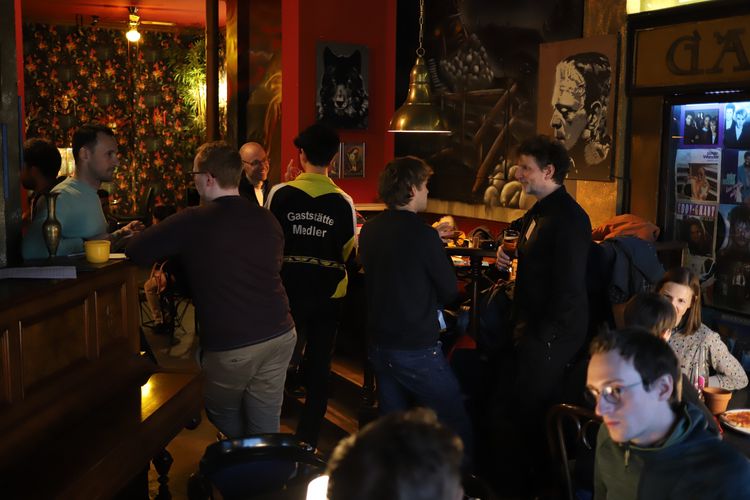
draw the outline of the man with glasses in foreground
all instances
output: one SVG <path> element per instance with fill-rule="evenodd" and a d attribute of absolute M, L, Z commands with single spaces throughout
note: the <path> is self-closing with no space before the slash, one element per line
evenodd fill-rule
<path fill-rule="evenodd" d="M 641 329 L 626 329 L 602 334 L 593 341 L 590 348 L 591 358 L 588 369 L 587 391 L 604 423 L 600 429 L 597 440 L 594 491 L 594 499 L 725 498 L 750 498 L 750 462 L 708 430 L 704 414 L 692 404 L 681 402 L 680 367 L 675 354 L 666 342 Z"/>
<path fill-rule="evenodd" d="M 188 208 L 149 228 L 135 238 L 126 253 L 135 263 L 148 265 L 168 257 L 178 256 L 183 267 L 200 326 L 201 366 L 205 377 L 204 394 L 207 416 L 230 439 L 252 434 L 278 432 L 286 370 L 296 342 L 296 334 L 286 294 L 280 277 L 284 240 L 282 229 L 271 213 L 239 196 L 238 188 L 242 167 L 240 155 L 225 142 L 210 142 L 198 148 L 191 174 L 202 202 L 201 206 Z"/>
<path fill-rule="evenodd" d="M 269 159 L 266 152 L 262 146 L 255 142 L 247 142 L 240 148 L 239 153 L 242 160 L 243 174 L 240 179 L 239 190 L 240 195 L 257 204 L 263 206 L 269 190 L 267 181 L 269 170 Z"/>

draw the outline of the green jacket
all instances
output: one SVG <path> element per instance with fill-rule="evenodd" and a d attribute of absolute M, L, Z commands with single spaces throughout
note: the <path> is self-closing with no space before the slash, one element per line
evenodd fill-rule
<path fill-rule="evenodd" d="M 632 499 L 653 500 L 725 499 L 729 500 L 750 499 L 750 464 L 749 460 L 709 431 L 704 415 L 699 409 L 688 403 L 683 403 L 677 410 L 678 420 L 670 436 L 660 446 L 644 448 L 628 444 L 619 444 L 612 441 L 605 425 L 601 426 L 597 440 L 594 486 L 594 500 L 623 500 Z"/>

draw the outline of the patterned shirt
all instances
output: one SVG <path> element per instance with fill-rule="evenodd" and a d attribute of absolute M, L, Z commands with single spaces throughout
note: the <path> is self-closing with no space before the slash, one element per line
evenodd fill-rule
<path fill-rule="evenodd" d="M 748 383 L 747 374 L 737 359 L 731 354 L 719 335 L 703 324 L 690 336 L 683 333 L 673 333 L 669 341 L 670 345 L 677 355 L 680 362 L 682 372 L 689 376 L 698 361 L 701 344 L 705 343 L 709 365 L 716 373 L 709 378 L 709 386 L 717 386 L 730 390 L 736 390 L 744 388 Z"/>

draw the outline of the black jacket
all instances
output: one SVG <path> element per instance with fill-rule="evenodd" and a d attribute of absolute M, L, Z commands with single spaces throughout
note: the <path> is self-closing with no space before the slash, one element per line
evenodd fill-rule
<path fill-rule="evenodd" d="M 671 433 L 663 444 L 651 447 L 641 447 L 629 444 L 619 444 L 612 441 L 605 425 L 601 426 L 597 440 L 594 491 L 594 500 L 611 499 L 623 500 L 634 499 L 720 499 L 733 500 L 750 498 L 750 462 L 736 450 L 722 441 L 707 428 L 704 415 L 695 407 L 689 404 L 682 404 L 677 411 L 677 421 Z"/>
<path fill-rule="evenodd" d="M 562 338 L 576 352 L 585 340 L 588 322 L 588 304 L 586 284 L 586 273 L 591 235 L 591 225 L 588 215 L 567 192 L 563 186 L 536 203 L 522 218 L 512 222 L 511 227 L 520 231 L 518 250 L 518 269 L 514 295 L 513 318 L 516 323 L 515 334 L 516 338 L 528 335 L 536 336 L 539 341 L 546 343 Z"/>
<path fill-rule="evenodd" d="M 398 210 L 387 210 L 364 224 L 360 236 L 360 258 L 365 271 L 367 302 L 367 322 L 371 342 L 381 347 L 393 349 L 412 350 L 434 346 L 438 341 L 439 329 L 437 314 L 438 307 L 453 301 L 457 295 L 457 280 L 450 260 L 447 256 L 437 232 L 413 212 Z"/>

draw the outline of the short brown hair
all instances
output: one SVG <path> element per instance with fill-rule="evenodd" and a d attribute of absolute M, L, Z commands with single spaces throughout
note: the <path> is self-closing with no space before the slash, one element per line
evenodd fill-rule
<path fill-rule="evenodd" d="M 199 172 L 205 172 L 209 173 L 216 179 L 219 186 L 226 189 L 236 187 L 239 185 L 242 168 L 242 160 L 238 152 L 229 146 L 226 142 L 220 141 L 206 142 L 198 148 L 195 158 L 197 167 Z"/>
<path fill-rule="evenodd" d="M 640 375 L 644 388 L 649 391 L 653 383 L 663 375 L 671 375 L 674 388 L 669 400 L 672 405 L 679 403 L 681 398 L 682 379 L 679 362 L 672 348 L 662 339 L 641 328 L 636 327 L 612 331 L 606 330 L 592 340 L 589 351 L 592 356 L 596 354 L 603 354 L 614 351 L 624 359 L 632 362 L 635 369 Z"/>
<path fill-rule="evenodd" d="M 358 434 L 347 437 L 338 444 L 328 464 L 328 498 L 332 500 L 370 500 L 393 499 L 426 500 L 453 500 L 461 490 L 460 481 L 460 468 L 463 452 L 461 440 L 437 420 L 433 411 L 425 408 L 416 408 L 409 411 L 388 414 L 364 427 Z"/>
<path fill-rule="evenodd" d="M 681 323 L 678 327 L 682 328 L 682 333 L 689 335 L 693 334 L 700 327 L 702 322 L 701 313 L 701 290 L 698 276 L 689 269 L 684 267 L 670 269 L 657 284 L 656 289 L 658 293 L 666 283 L 670 282 L 689 287 L 693 293 L 693 302 L 685 314 Z"/>
<path fill-rule="evenodd" d="M 421 159 L 413 156 L 398 157 L 389 162 L 379 177 L 378 192 L 380 198 L 389 208 L 394 209 L 407 205 L 410 201 L 412 197 L 412 188 L 421 186 L 430 176 L 433 173 L 431 167 Z"/>
<path fill-rule="evenodd" d="M 674 328 L 676 320 L 676 313 L 673 306 L 666 298 L 659 294 L 654 292 L 641 292 L 631 298 L 626 304 L 624 312 L 625 327 L 641 327 L 649 331 L 656 336 L 661 336 L 665 330 Z"/>

